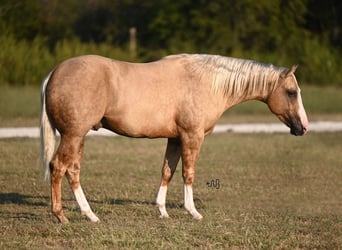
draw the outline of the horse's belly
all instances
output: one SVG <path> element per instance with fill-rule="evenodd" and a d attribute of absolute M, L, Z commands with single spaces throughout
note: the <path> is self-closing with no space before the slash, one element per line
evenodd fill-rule
<path fill-rule="evenodd" d="M 175 121 L 163 119 L 158 118 L 149 116 L 123 117 L 109 117 L 103 119 L 103 126 L 108 129 L 113 131 L 121 135 L 138 138 L 170 138 L 177 137 L 177 130 Z"/>

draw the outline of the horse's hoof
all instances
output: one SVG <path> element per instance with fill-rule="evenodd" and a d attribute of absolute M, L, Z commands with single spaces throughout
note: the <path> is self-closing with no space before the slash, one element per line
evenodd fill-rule
<path fill-rule="evenodd" d="M 163 219 L 167 219 L 170 218 L 168 214 L 164 215 L 160 215 L 159 218 Z"/>
<path fill-rule="evenodd" d="M 60 223 L 64 224 L 68 224 L 69 222 L 69 220 L 65 217 L 60 217 L 62 218 L 58 218 Z"/>
<path fill-rule="evenodd" d="M 200 214 L 197 215 L 193 217 L 194 219 L 199 221 L 203 219 L 203 216 Z"/>
<path fill-rule="evenodd" d="M 91 211 L 84 212 L 83 210 L 82 215 L 88 216 L 86 217 L 92 222 L 100 222 L 99 218 Z"/>

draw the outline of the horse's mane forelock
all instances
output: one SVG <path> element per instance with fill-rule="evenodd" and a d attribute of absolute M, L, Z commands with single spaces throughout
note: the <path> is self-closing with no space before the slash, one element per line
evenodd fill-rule
<path fill-rule="evenodd" d="M 214 93 L 222 93 L 226 96 L 246 96 L 255 92 L 262 93 L 273 91 L 280 74 L 285 68 L 281 67 L 276 67 L 270 64 L 265 64 L 250 60 L 213 55 L 193 55 L 195 62 L 193 69 L 204 76 L 205 75 L 211 83 L 211 88 Z"/>

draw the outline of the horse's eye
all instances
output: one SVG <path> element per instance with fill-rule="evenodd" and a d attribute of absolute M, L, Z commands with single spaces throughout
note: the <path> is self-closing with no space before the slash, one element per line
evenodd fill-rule
<path fill-rule="evenodd" d="M 287 94 L 290 98 L 296 98 L 297 96 L 297 91 L 293 90 L 289 90 L 288 89 Z"/>

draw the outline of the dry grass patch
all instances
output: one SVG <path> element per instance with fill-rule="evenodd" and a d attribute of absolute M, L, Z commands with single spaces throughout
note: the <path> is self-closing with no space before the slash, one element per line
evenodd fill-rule
<path fill-rule="evenodd" d="M 158 212 L 154 203 L 159 184 L 162 161 L 166 140 L 129 139 L 121 137 L 113 138 L 90 137 L 86 141 L 85 156 L 81 173 L 81 179 L 85 192 L 94 211 L 101 218 L 101 223 L 93 224 L 80 215 L 78 207 L 66 182 L 63 185 L 63 198 L 65 211 L 71 222 L 69 225 L 59 225 L 49 212 L 50 201 L 48 185 L 43 182 L 41 170 L 37 163 L 38 151 L 38 139 L 0 139 L 0 248 L 41 249 L 55 248 L 59 249 L 130 248 L 151 249 L 188 248 L 217 249 L 234 248 L 337 249 L 342 247 L 342 186 L 341 133 L 317 134 L 311 133 L 304 137 L 299 138 L 283 134 L 225 134 L 209 136 L 204 143 L 197 168 L 194 191 L 195 201 L 199 210 L 204 216 L 203 222 L 194 221 L 183 209 L 183 189 L 180 170 L 180 166 L 175 175 L 168 193 L 168 210 L 171 218 L 164 220 L 158 218 Z M 218 178 L 220 182 L 220 188 L 208 187 L 207 182 Z"/>

